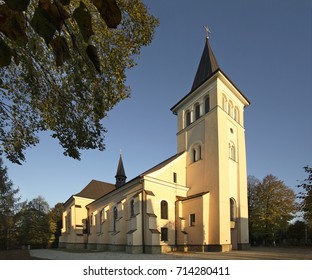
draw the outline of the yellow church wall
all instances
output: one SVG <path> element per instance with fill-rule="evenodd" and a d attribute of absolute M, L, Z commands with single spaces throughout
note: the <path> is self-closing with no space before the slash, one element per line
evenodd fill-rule
<path fill-rule="evenodd" d="M 219 157 L 218 174 L 219 178 L 218 195 L 218 199 L 216 202 L 218 210 L 219 227 L 219 231 L 218 236 L 215 236 L 214 241 L 217 239 L 219 241 L 215 244 L 221 244 L 221 245 L 230 243 L 230 226 L 229 228 L 230 220 L 229 195 L 229 144 L 227 134 L 227 118 L 223 111 L 218 108 L 218 123 L 219 127 L 218 132 L 218 151 Z"/>
<path fill-rule="evenodd" d="M 134 214 L 133 216 L 129 215 L 129 217 L 127 221 L 128 225 L 127 228 L 127 232 L 132 232 L 131 234 L 127 234 L 127 245 L 133 246 L 137 246 L 142 245 L 142 214 L 141 216 L 142 210 L 142 202 L 143 194 L 141 191 L 139 194 L 133 197 L 134 201 Z M 128 203 L 128 212 L 130 212 L 130 206 Z"/>
<path fill-rule="evenodd" d="M 193 163 L 190 163 L 187 167 L 188 172 L 187 181 L 187 185 L 190 189 L 188 193 L 189 197 L 190 196 L 197 193 L 206 191 L 206 187 L 204 183 L 205 179 L 203 175 L 205 171 L 204 168 L 204 163 L 203 159 Z"/>
<path fill-rule="evenodd" d="M 180 155 L 165 166 L 159 169 L 152 172 L 149 172 L 146 176 L 145 174 L 144 179 L 147 178 L 154 178 L 158 180 L 159 182 L 162 181 L 164 185 L 168 186 L 172 186 L 179 192 L 180 188 L 183 191 L 186 184 L 186 169 L 185 165 L 186 157 L 186 153 L 183 153 Z M 174 172 L 175 174 L 176 172 L 176 182 L 174 182 L 173 177 Z"/>
<path fill-rule="evenodd" d="M 186 197 L 188 189 L 185 185 L 186 172 L 185 167 L 186 154 L 184 153 L 161 169 L 149 173 L 143 177 L 144 183 L 144 189 L 148 195 L 146 195 L 146 203 L 147 213 L 146 224 L 148 228 L 145 239 L 146 245 L 153 246 L 160 245 L 164 247 L 169 246 L 173 246 L 175 243 L 175 213 L 177 196 Z M 166 200 L 168 207 L 168 216 L 164 218 L 161 217 L 161 202 Z M 168 240 L 162 242 L 160 233 L 162 228 L 168 228 Z"/>
<path fill-rule="evenodd" d="M 174 230 L 175 226 L 175 213 L 176 189 L 165 186 L 155 182 L 151 182 L 149 179 L 145 179 L 145 189 L 152 192 L 154 196 L 148 196 L 147 201 L 147 212 L 150 216 L 147 224 L 149 230 L 156 230 L 160 233 L 162 228 L 168 228 L 168 241 L 160 241 L 160 235 L 148 234 L 149 238 L 145 239 L 148 245 L 166 245 L 170 244 L 173 245 L 175 240 Z M 161 202 L 165 200 L 168 204 L 168 215 L 165 219 L 161 217 Z"/>
<path fill-rule="evenodd" d="M 191 250 L 202 251 L 209 241 L 209 208 L 207 207 L 209 204 L 209 193 L 208 193 L 197 196 L 194 196 L 190 198 L 186 198 L 178 202 L 177 203 L 177 245 L 179 249 L 187 248 L 187 250 Z M 193 215 L 193 218 L 190 217 Z"/>
<path fill-rule="evenodd" d="M 188 144 L 190 140 L 189 136 L 187 135 L 187 131 L 194 125 L 195 119 L 195 110 L 194 105 L 199 103 L 201 110 L 200 114 L 203 115 L 205 114 L 204 110 L 205 104 L 204 106 L 205 99 L 208 95 L 210 98 L 210 108 L 214 108 L 217 103 L 217 97 L 214 92 L 216 91 L 217 80 L 213 77 L 209 81 L 209 83 L 206 82 L 198 88 L 193 92 L 191 94 L 192 98 L 189 96 L 179 104 L 177 108 L 176 107 L 177 113 L 177 120 L 178 124 L 177 137 L 177 152 L 179 153 L 188 150 Z M 186 118 L 185 113 L 186 115 L 187 110 L 191 112 L 191 125 L 187 127 L 185 122 Z"/>
<path fill-rule="evenodd" d="M 196 197 L 198 198 L 191 199 L 184 201 L 183 202 L 183 217 L 186 221 L 185 230 L 188 234 L 188 245 L 202 245 L 203 243 L 203 225 L 204 227 L 203 220 L 203 202 L 202 197 Z M 191 223 L 190 219 L 191 215 L 195 215 L 195 221 L 193 225 L 191 225 Z"/>
<path fill-rule="evenodd" d="M 243 124 L 243 116 L 244 106 L 249 104 L 236 89 L 227 81 L 221 73 L 218 80 L 218 96 L 220 112 L 218 115 L 219 133 L 219 143 L 220 163 L 219 167 L 220 173 L 220 229 L 222 229 L 220 235 L 220 244 L 228 244 L 231 239 L 231 233 L 228 229 L 228 222 L 230 219 L 229 198 L 234 198 L 239 206 L 239 210 L 243 210 L 239 212 L 240 221 L 238 222 L 236 226 L 243 226 L 243 231 L 247 232 L 245 225 L 248 225 L 248 217 L 244 209 L 247 201 L 247 187 L 245 184 L 247 179 L 246 164 L 245 138 Z M 246 235 L 242 238 L 241 232 L 238 233 L 238 242 L 248 242 L 248 239 Z M 232 152 L 230 146 L 235 145 L 235 154 L 233 159 Z M 238 110 L 239 114 L 234 114 L 234 107 Z M 226 107 L 224 103 L 224 98 L 226 98 Z"/>
<path fill-rule="evenodd" d="M 247 244 L 249 243 L 249 239 L 248 216 L 248 206 L 247 181 L 247 176 L 243 175 L 247 173 L 246 155 L 246 147 L 245 142 L 244 131 L 242 131 L 241 136 L 238 141 L 241 148 L 240 151 L 242 156 L 240 156 L 238 160 L 240 161 L 239 170 L 239 174 L 238 179 L 240 187 L 239 192 L 239 206 L 238 210 L 240 219 L 238 244 L 239 243 L 243 244 Z"/>
<path fill-rule="evenodd" d="M 66 247 L 66 243 L 68 244 L 67 247 L 71 248 L 75 248 L 81 246 L 85 241 L 85 237 L 83 233 L 83 227 L 84 229 L 83 220 L 87 218 L 87 213 L 86 206 L 94 200 L 75 196 L 73 196 L 69 202 L 65 206 L 65 210 L 63 213 L 63 221 L 62 234 L 60 238 L 60 242 L 61 246 Z"/>
<path fill-rule="evenodd" d="M 139 179 L 135 179 L 127 188 L 120 188 L 101 198 L 88 206 L 89 214 L 95 217 L 94 222 L 90 228 L 90 233 L 88 237 L 89 248 L 105 249 L 110 250 L 125 250 L 125 247 L 128 243 L 132 245 L 138 244 L 141 239 L 141 213 L 140 198 L 142 190 L 142 185 Z M 130 213 L 130 206 L 131 200 L 134 200 L 134 214 Z M 117 211 L 117 219 L 115 216 L 115 208 Z M 131 232 L 132 233 L 128 236 L 127 232 Z"/>

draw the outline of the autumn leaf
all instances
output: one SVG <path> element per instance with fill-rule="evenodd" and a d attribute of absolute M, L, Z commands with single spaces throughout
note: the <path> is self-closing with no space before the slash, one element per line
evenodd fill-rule
<path fill-rule="evenodd" d="M 98 56 L 96 47 L 92 45 L 88 45 L 86 51 L 87 54 L 89 58 L 93 64 L 96 70 L 100 73 L 101 73 L 100 61 L 99 56 Z"/>
<path fill-rule="evenodd" d="M 25 30 L 25 19 L 23 14 L 12 10 L 6 5 L 0 5 L 0 32 L 2 32 L 5 36 L 21 45 L 25 45 L 27 42 L 27 38 Z"/>
<path fill-rule="evenodd" d="M 81 1 L 79 7 L 75 9 L 73 13 L 73 17 L 76 21 L 78 25 L 80 32 L 81 33 L 83 37 L 85 42 L 88 42 L 89 38 L 94 34 L 92 27 L 92 22 L 91 15 L 87 8 L 85 4 Z"/>
<path fill-rule="evenodd" d="M 115 0 L 93 0 L 93 3 L 96 7 L 104 20 L 109 28 L 116 28 L 119 24 L 121 21 L 121 12 Z"/>
<path fill-rule="evenodd" d="M 11 9 L 20 12 L 26 11 L 27 8 L 30 2 L 30 0 L 4 0 L 4 1 L 8 6 Z"/>

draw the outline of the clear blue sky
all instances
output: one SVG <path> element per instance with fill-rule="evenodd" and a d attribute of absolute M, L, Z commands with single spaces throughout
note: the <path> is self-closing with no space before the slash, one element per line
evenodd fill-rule
<path fill-rule="evenodd" d="M 261 179 L 268 174 L 273 174 L 295 189 L 298 180 L 307 178 L 302 166 L 312 165 L 312 142 L 311 115 L 312 93 L 312 0 L 264 0 L 258 1 L 234 0 L 197 0 L 193 1 L 179 0 L 145 0 L 151 13 L 160 19 L 160 25 L 157 30 L 152 45 L 143 49 L 137 67 L 129 71 L 127 83 L 132 87 L 132 97 L 116 106 L 103 123 L 108 130 L 105 151 L 86 151 L 82 153 L 82 160 L 78 161 L 63 156 L 63 152 L 56 140 L 50 138 L 48 133 L 42 134 L 40 143 L 37 147 L 27 150 L 27 161 L 21 166 L 12 164 L 5 159 L 9 174 L 15 186 L 20 188 L 21 200 L 30 200 L 40 195 L 44 197 L 52 207 L 58 202 L 64 202 L 73 194 L 77 193 L 92 179 L 114 183 L 120 148 L 122 149 L 125 170 L 129 180 L 176 153 L 176 142 L 177 120 L 170 110 L 173 105 L 189 92 L 194 78 L 205 41 L 204 25 L 208 25 L 211 31 L 210 43 L 221 68 L 252 103 L 245 111 L 248 174 Z"/>

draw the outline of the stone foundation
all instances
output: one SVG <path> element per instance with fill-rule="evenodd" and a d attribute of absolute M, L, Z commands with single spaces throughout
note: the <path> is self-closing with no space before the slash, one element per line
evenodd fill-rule
<path fill-rule="evenodd" d="M 185 252 L 221 252 L 228 252 L 232 250 L 232 244 L 221 244 L 199 245 L 178 245 L 174 246 L 172 245 L 164 246 L 158 245 L 150 246 L 146 245 L 144 248 L 142 245 L 128 245 L 104 244 L 90 243 L 86 244 L 82 243 L 67 243 L 61 242 L 59 244 L 59 248 L 63 248 L 71 250 L 86 250 L 84 249 L 101 251 L 120 252 L 125 252 L 131 254 L 139 254 L 143 253 L 152 254 L 157 254 L 176 251 Z M 241 243 L 236 247 L 240 250 L 247 250 L 251 247 L 249 243 Z"/>
<path fill-rule="evenodd" d="M 239 250 L 249 250 L 250 248 L 250 244 L 248 243 L 238 243 L 237 248 Z"/>
<path fill-rule="evenodd" d="M 126 246 L 126 253 L 133 254 L 139 254 L 143 253 L 143 246 L 139 245 L 135 246 L 136 245 L 132 245 L 130 246 Z"/>

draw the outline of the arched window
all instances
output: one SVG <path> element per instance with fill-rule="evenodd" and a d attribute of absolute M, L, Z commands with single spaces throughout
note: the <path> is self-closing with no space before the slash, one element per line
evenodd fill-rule
<path fill-rule="evenodd" d="M 196 144 L 192 149 L 192 155 L 191 153 L 192 158 L 192 162 L 195 162 L 201 160 L 201 146 L 200 144 Z"/>
<path fill-rule="evenodd" d="M 167 201 L 163 200 L 161 202 L 161 219 L 168 219 L 168 205 Z"/>
<path fill-rule="evenodd" d="M 198 102 L 195 106 L 195 120 L 199 119 L 200 117 L 200 105 Z"/>
<path fill-rule="evenodd" d="M 130 217 L 134 217 L 135 216 L 134 205 L 134 199 L 131 199 L 130 204 Z"/>
<path fill-rule="evenodd" d="M 160 238 L 161 236 L 161 241 L 168 241 L 168 228 L 166 227 L 162 227 L 161 230 L 161 234 Z"/>
<path fill-rule="evenodd" d="M 197 160 L 197 153 L 195 148 L 193 148 L 192 153 L 192 162 L 196 162 Z"/>
<path fill-rule="evenodd" d="M 113 212 L 113 226 L 114 226 L 113 230 L 115 233 L 117 228 L 116 225 L 117 225 L 118 213 L 117 207 L 114 207 Z"/>
<path fill-rule="evenodd" d="M 67 232 L 70 232 L 71 226 L 71 212 L 70 210 L 67 214 L 66 219 L 66 224 Z"/>
<path fill-rule="evenodd" d="M 234 198 L 230 198 L 230 221 L 236 221 L 237 217 L 237 209 L 236 202 Z"/>
<path fill-rule="evenodd" d="M 102 210 L 101 208 L 100 215 L 100 224 L 104 223 L 105 219 L 105 212 L 104 207 Z"/>
<path fill-rule="evenodd" d="M 205 114 L 209 112 L 210 110 L 210 98 L 208 95 L 205 99 Z"/>
<path fill-rule="evenodd" d="M 223 95 L 222 104 L 223 110 L 227 112 L 228 110 L 227 103 L 227 99 L 225 95 Z"/>
<path fill-rule="evenodd" d="M 190 111 L 186 111 L 185 116 L 185 126 L 189 126 L 191 123 L 191 112 Z"/>
<path fill-rule="evenodd" d="M 238 122 L 239 122 L 239 111 L 238 107 L 235 107 L 234 110 L 234 120 Z"/>
<path fill-rule="evenodd" d="M 235 161 L 236 161 L 236 152 L 235 145 L 231 142 L 229 145 L 229 158 Z"/>
<path fill-rule="evenodd" d="M 90 218 L 90 226 L 93 226 L 94 224 L 94 215 L 95 214 L 91 213 Z"/>
<path fill-rule="evenodd" d="M 228 113 L 232 118 L 233 116 L 233 105 L 232 101 L 229 101 L 228 106 Z"/>

